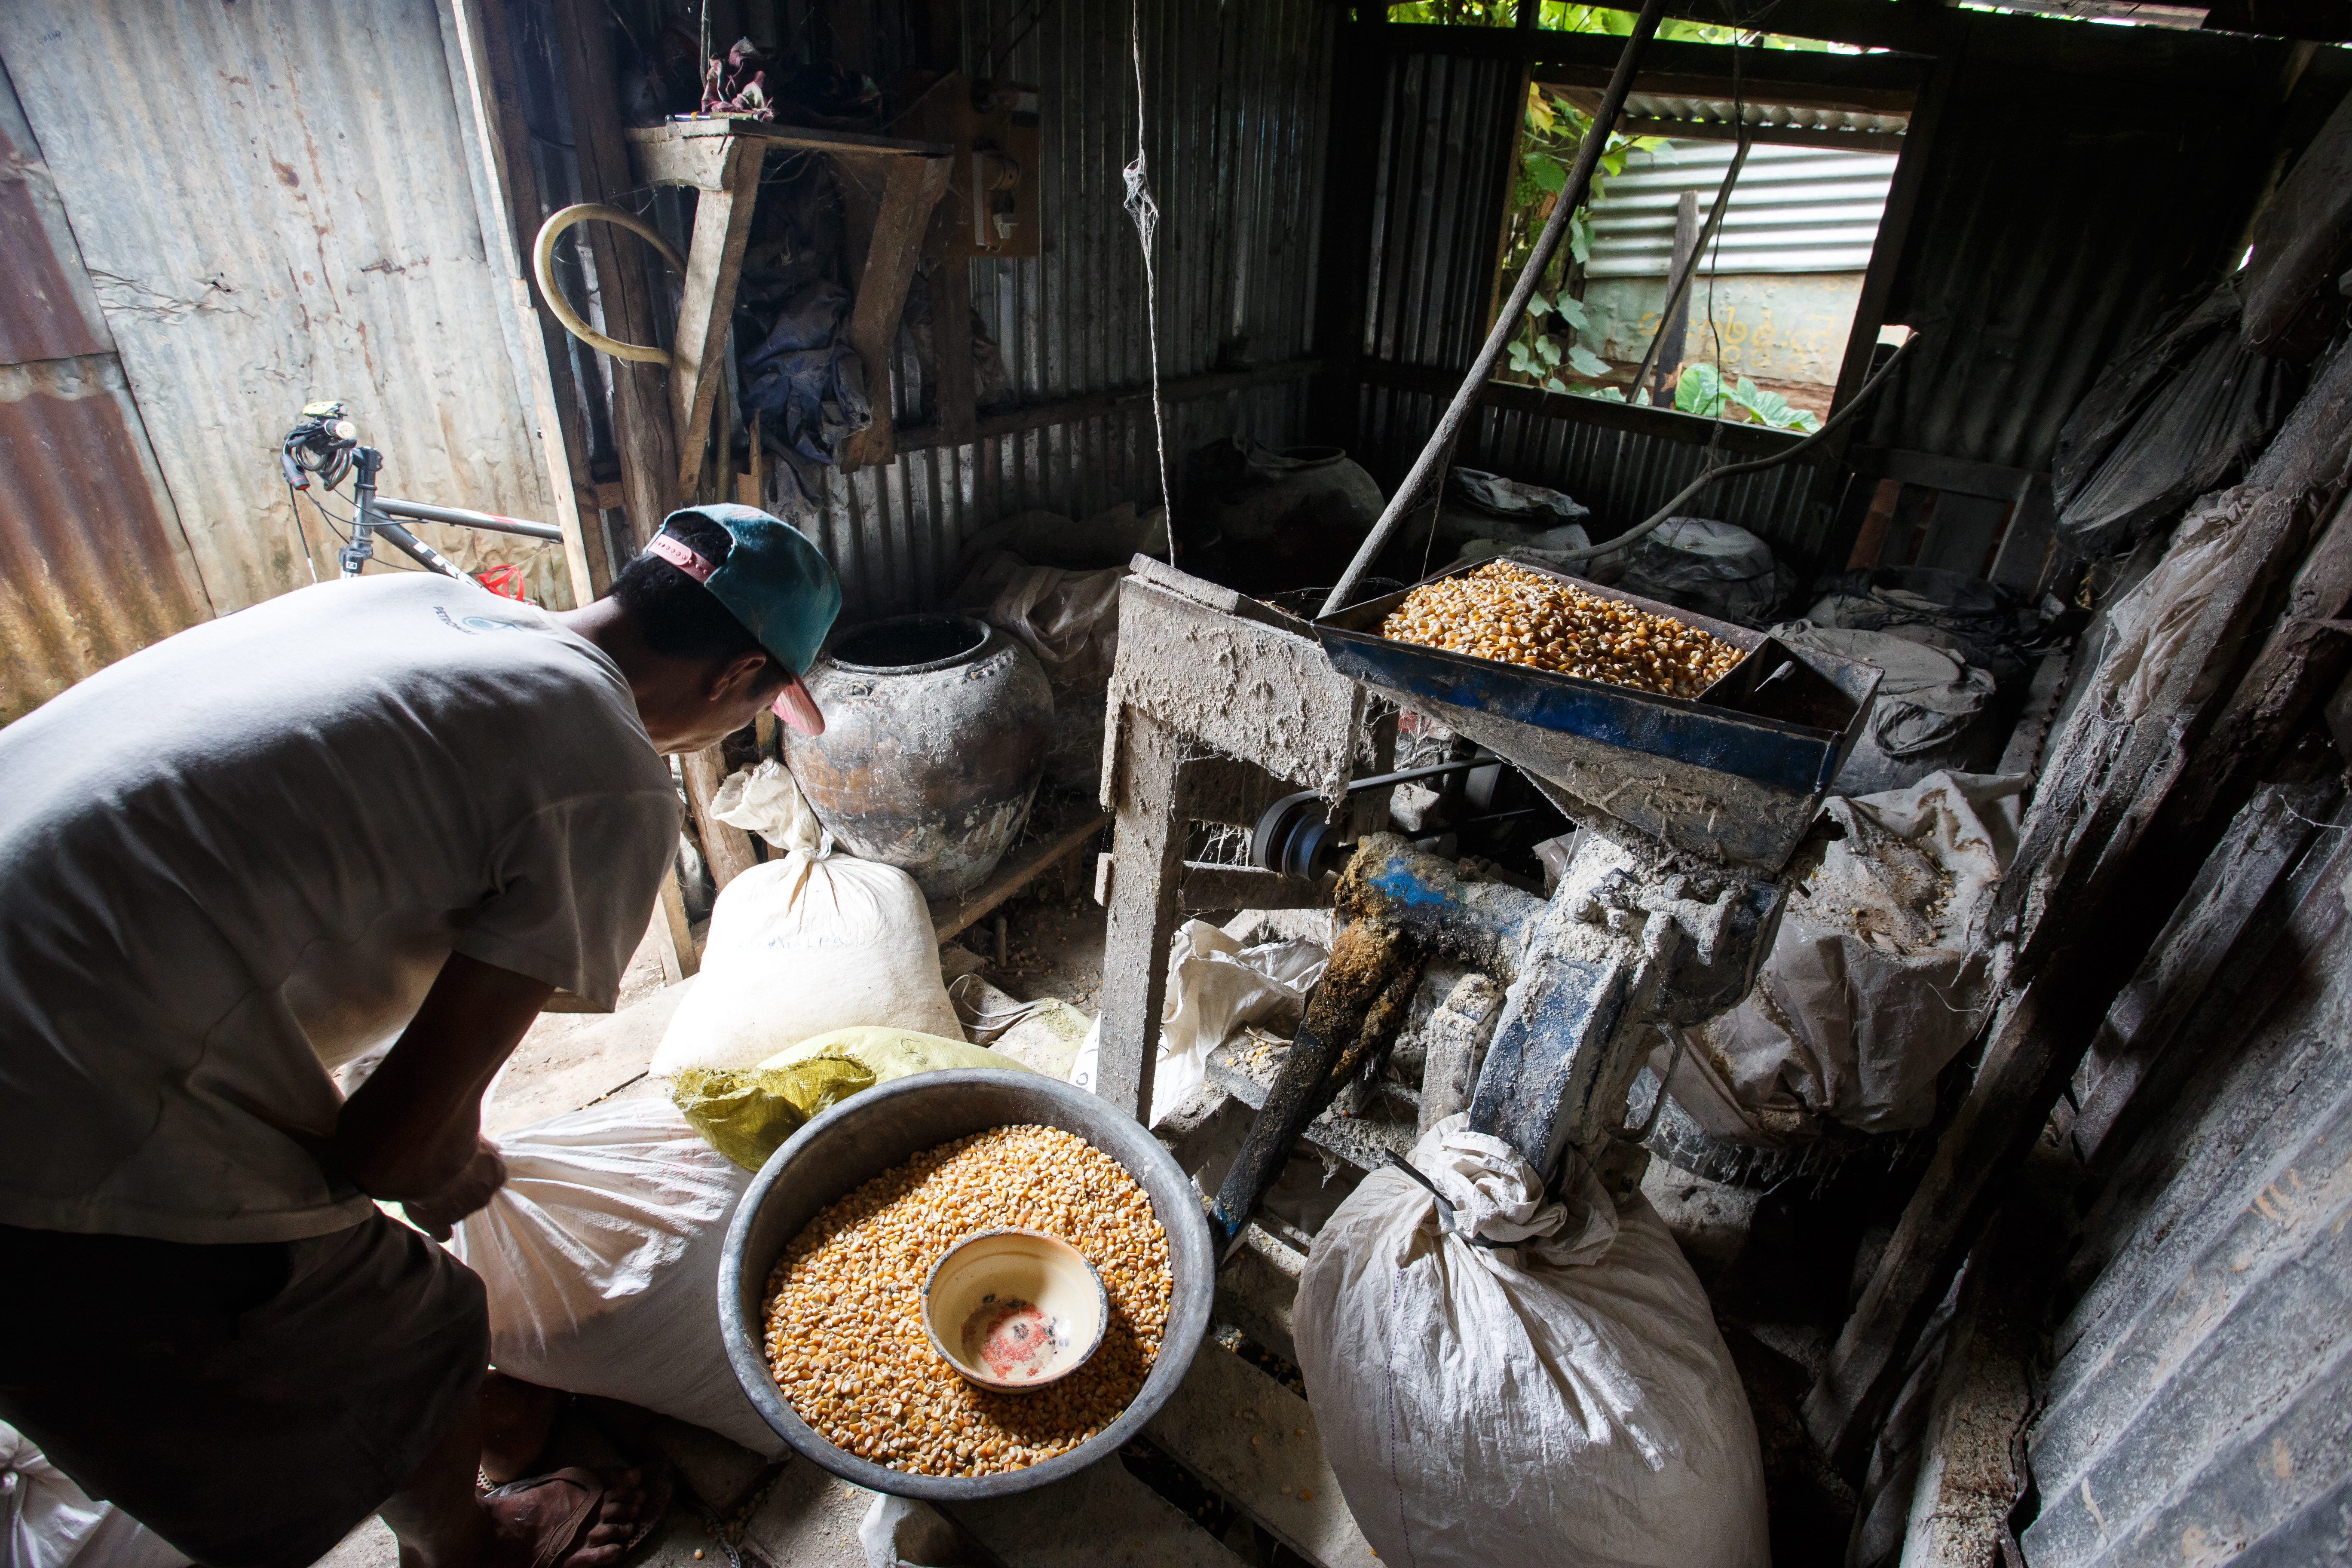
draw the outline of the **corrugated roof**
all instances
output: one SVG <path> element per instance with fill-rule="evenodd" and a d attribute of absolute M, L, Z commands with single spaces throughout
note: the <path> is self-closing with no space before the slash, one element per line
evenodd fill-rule
<path fill-rule="evenodd" d="M 1899 156 L 1892 153 L 1837 152 L 1804 147 L 1753 145 L 1701 269 L 1725 273 L 1862 272 L 1869 263 Z M 1593 207 L 1590 276 L 1666 276 L 1670 270 L 1677 205 L 1683 192 L 1696 193 L 1701 221 L 1708 211 L 1737 149 L 1732 142 L 1681 141 L 1663 149 L 1629 153 L 1623 173 L 1610 181 Z"/>
<path fill-rule="evenodd" d="M 146 5 L 125 0 L 21 0 L 0 9 L 0 50 L 50 166 L 212 605 L 224 613 L 310 581 L 276 462 L 278 441 L 303 403 L 329 395 L 348 400 L 367 440 L 386 453 L 383 489 L 411 499 L 552 520 L 531 419 L 509 353 L 510 298 L 487 261 L 473 195 L 468 126 L 458 117 L 433 0 L 379 0 L 365 5 Z M 458 530 L 426 530 L 462 565 L 530 559 L 533 591 L 553 604 L 570 602 L 561 555 Z M 331 571 L 333 545 L 306 505 L 303 514 L 321 576 Z"/>

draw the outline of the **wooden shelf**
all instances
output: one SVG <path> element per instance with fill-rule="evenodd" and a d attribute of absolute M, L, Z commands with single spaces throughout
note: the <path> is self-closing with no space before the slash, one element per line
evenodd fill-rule
<path fill-rule="evenodd" d="M 690 493 L 701 470 L 704 439 L 720 377 L 710 373 L 723 350 L 765 154 L 777 148 L 814 152 L 834 159 L 847 219 L 850 262 L 859 279 L 846 335 L 865 365 L 865 382 L 876 416 L 873 425 L 851 437 L 839 458 L 845 470 L 886 461 L 893 455 L 890 353 L 931 211 L 949 183 L 955 149 L 947 145 L 723 118 L 697 118 L 625 132 L 633 168 L 641 184 L 688 186 L 699 192 L 674 345 L 669 393 L 681 489 Z"/>

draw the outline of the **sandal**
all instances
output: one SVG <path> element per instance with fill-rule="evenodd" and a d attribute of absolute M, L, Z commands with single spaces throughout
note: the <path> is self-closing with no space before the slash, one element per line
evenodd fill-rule
<path fill-rule="evenodd" d="M 531 1527 L 544 1522 L 550 1527 L 540 1537 L 542 1544 L 531 1560 L 531 1568 L 554 1568 L 585 1545 L 587 1536 L 596 1525 L 607 1486 L 594 1472 L 576 1466 L 543 1475 L 518 1479 L 483 1491 L 482 1500 L 521 1499 L 535 1491 L 549 1491 L 543 1507 L 525 1510 L 520 1521 Z M 652 1535 L 667 1512 L 673 1490 L 667 1465 L 640 1469 L 641 1509 L 630 1536 L 620 1544 L 619 1563 L 625 1563 Z"/>

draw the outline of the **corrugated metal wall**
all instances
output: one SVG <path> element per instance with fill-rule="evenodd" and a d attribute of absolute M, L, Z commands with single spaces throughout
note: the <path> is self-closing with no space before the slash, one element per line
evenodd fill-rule
<path fill-rule="evenodd" d="M 1867 267 L 1899 155 L 1759 144 L 1752 147 L 1701 268 L 1719 273 L 1861 272 Z M 1678 200 L 1684 192 L 1696 193 L 1702 220 L 1713 201 L 1737 148 L 1732 142 L 1683 141 L 1655 151 L 1633 151 L 1593 206 L 1590 277 L 1665 277 L 1670 273 Z"/>
<path fill-rule="evenodd" d="M 1223 5 L 1209 0 L 1145 0 L 1142 34 L 1151 177 L 1161 216 L 1157 266 L 1162 381 L 1211 370 L 1225 345 L 1244 337 L 1259 364 L 1301 358 L 1309 351 L 1334 10 L 1316 0 Z M 972 292 L 1022 404 L 1139 386 L 1150 378 L 1143 268 L 1120 172 L 1136 150 L 1134 61 L 1124 11 L 994 0 L 970 0 L 964 10 L 965 68 L 1040 85 L 1044 255 L 1034 259 L 972 261 Z M 1143 404 L 1097 417 L 956 448 L 911 453 L 828 485 L 823 542 L 844 577 L 849 616 L 876 616 L 932 605 L 946 592 L 962 539 L 994 520 L 1036 507 L 1083 518 L 1123 501 L 1152 502 L 1158 494 L 1150 408 Z M 1192 447 L 1234 432 L 1276 446 L 1297 441 L 1303 417 L 1303 388 L 1274 384 L 1167 407 L 1171 483 Z"/>
<path fill-rule="evenodd" d="M 546 519 L 552 511 L 516 359 L 512 300 L 487 262 L 475 198 L 471 119 L 458 115 L 433 0 L 376 0 L 366 5 L 320 6 L 283 0 L 131 4 L 110 0 L 18 0 L 0 8 L 0 50 L 54 176 L 212 608 L 221 614 L 311 581 L 276 458 L 281 437 L 306 401 L 345 398 L 369 442 L 386 453 L 383 489 L 412 499 Z M 463 565 L 523 558 L 541 599 L 569 603 L 561 551 L 452 530 L 425 531 Z M 335 543 L 306 503 L 301 513 L 320 575 L 332 572 Z"/>
<path fill-rule="evenodd" d="M 1218 367 L 1228 350 L 1261 365 L 1305 357 L 1312 324 L 1332 43 L 1339 16 L 1320 0 L 1275 0 L 1247 6 L 1208 0 L 1145 0 L 1141 13 L 1151 181 L 1160 212 L 1157 261 L 1160 375 L 1167 382 Z M 1026 0 L 967 0 L 961 16 L 965 70 L 1041 88 L 1040 258 L 970 261 L 972 302 L 999 347 L 1018 407 L 1141 387 L 1150 378 L 1143 268 L 1120 172 L 1136 151 L 1135 66 L 1126 10 Z M 935 605 L 949 592 L 962 541 L 992 521 L 1033 508 L 1084 518 L 1124 501 L 1154 504 L 1159 493 L 1150 408 L 1146 402 L 1084 419 L 955 447 L 908 451 L 875 468 L 827 475 L 815 533 L 843 577 L 847 618 L 869 618 Z M 1202 442 L 1237 432 L 1275 446 L 1297 442 L 1303 420 L 1304 387 L 1279 383 L 1167 405 L 1171 482 L 1181 483 L 1184 453 Z M 543 192 L 576 192 L 568 117 L 543 5 L 512 7 L 534 161 Z M 908 58 L 904 7 L 878 6 L 871 17 L 878 81 Z M 794 6 L 776 5 L 746 19 L 805 50 L 812 30 Z M 691 208 L 676 194 L 641 192 L 641 205 L 682 241 Z M 591 462 L 604 463 L 613 450 L 604 394 L 586 406 Z M 604 387 L 603 369 L 574 345 L 577 385 Z M 574 274 L 575 297 L 593 302 L 593 279 Z M 627 26 L 650 36 L 650 17 L 629 6 Z M 903 332 L 898 356 L 903 375 L 914 367 Z"/>
<path fill-rule="evenodd" d="M 2057 1360 L 2030 1454 L 2042 1504 L 2022 1543 L 2035 1568 L 2132 1564 L 2279 1565 L 2346 1562 L 2352 1550 L 2352 842 L 2329 829 L 2295 878 L 2289 921 L 2249 994 L 2268 1002 L 2231 1020 L 2167 1117 L 2138 1139 L 2088 1221 L 2084 1247 L 2097 1273 L 2056 1330 Z"/>
<path fill-rule="evenodd" d="M 1870 443 L 2037 471 L 2047 469 L 2060 427 L 2097 374 L 2178 294 L 2213 283 L 2243 247 L 2246 220 L 2270 178 L 2281 45 L 2222 34 L 2089 26 L 2053 18 L 1972 14 L 1951 94 L 1936 114 L 1921 205 L 1907 237 L 1886 314 L 1927 334 L 1888 401 L 1873 416 Z"/>
<path fill-rule="evenodd" d="M 209 611 L 172 499 L 158 471 L 113 343 L 47 165 L 4 71 L 0 74 L 0 723 L 6 722 L 107 663 L 204 617 Z"/>

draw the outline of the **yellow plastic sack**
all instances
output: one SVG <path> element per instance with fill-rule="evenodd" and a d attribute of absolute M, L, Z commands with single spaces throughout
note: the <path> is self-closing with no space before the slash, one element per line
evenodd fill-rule
<path fill-rule="evenodd" d="M 735 1163 L 754 1172 L 802 1125 L 824 1110 L 875 1084 L 932 1070 L 973 1068 L 1026 1070 L 1019 1061 L 987 1048 L 913 1031 L 880 1026 L 861 1026 L 837 1030 L 803 1041 L 747 1069 L 685 1068 L 673 1080 L 672 1101 L 706 1142 Z"/>

